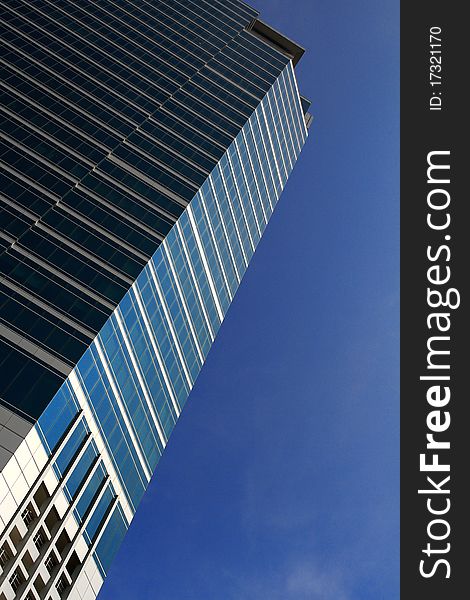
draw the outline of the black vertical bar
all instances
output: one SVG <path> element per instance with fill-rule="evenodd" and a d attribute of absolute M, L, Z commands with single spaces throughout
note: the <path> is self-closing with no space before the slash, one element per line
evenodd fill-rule
<path fill-rule="evenodd" d="M 470 154 L 465 144 L 469 131 L 467 87 L 469 26 L 463 14 L 463 3 L 429 0 L 425 2 L 401 2 L 401 600 L 451 600 L 468 596 L 470 572 L 466 510 L 469 506 L 470 470 L 470 422 L 466 417 L 470 395 L 465 384 L 465 374 L 470 372 L 468 290 L 470 249 L 469 245 L 470 197 L 465 185 L 470 170 L 465 163 Z"/>

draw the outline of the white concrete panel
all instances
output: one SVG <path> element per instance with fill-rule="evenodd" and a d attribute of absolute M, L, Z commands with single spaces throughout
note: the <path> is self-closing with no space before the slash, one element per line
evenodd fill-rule
<path fill-rule="evenodd" d="M 58 513 L 61 519 L 62 519 L 69 505 L 69 504 L 63 492 L 61 491 L 58 495 L 55 502 L 55 506 Z"/>
<path fill-rule="evenodd" d="M 87 589 L 85 593 L 82 597 L 82 600 L 95 600 L 96 596 L 96 594 L 91 586 L 91 584 Z"/>
<path fill-rule="evenodd" d="M 21 470 L 19 465 L 14 456 L 12 457 L 5 466 L 2 472 L 6 482 L 10 489 L 11 489 L 13 485 L 21 474 Z"/>
<path fill-rule="evenodd" d="M 53 468 L 49 468 L 46 472 L 43 481 L 48 491 L 49 495 L 52 495 L 54 491 L 57 486 L 57 478 L 55 474 L 52 469 Z"/>
<path fill-rule="evenodd" d="M 8 523 L 15 513 L 17 509 L 17 505 L 12 494 L 9 488 L 7 493 L 0 504 L 0 513 L 5 523 Z"/>
<path fill-rule="evenodd" d="M 71 590 L 69 592 L 67 596 L 67 600 L 82 600 L 82 599 L 78 591 L 74 585 Z"/>
<path fill-rule="evenodd" d="M 28 463 L 23 470 L 23 474 L 26 480 L 31 487 L 39 475 L 39 469 L 34 460 L 35 459 L 31 459 Z"/>
<path fill-rule="evenodd" d="M 74 537 L 78 529 L 78 526 L 74 516 L 70 515 L 67 520 L 65 525 L 65 529 L 71 540 Z"/>
<path fill-rule="evenodd" d="M 9 490 L 9 489 L 2 474 L 0 472 L 0 504 L 2 502 Z"/>
<path fill-rule="evenodd" d="M 31 459 L 32 455 L 28 446 L 24 440 L 16 450 L 14 454 L 17 461 L 22 471 Z"/>
<path fill-rule="evenodd" d="M 99 572 L 97 571 L 94 576 L 92 580 L 92 587 L 96 595 L 98 595 L 100 589 L 103 584 L 104 581 Z"/>
<path fill-rule="evenodd" d="M 82 598 L 85 594 L 87 589 L 90 585 L 89 581 L 86 575 L 83 570 L 82 570 L 77 578 L 76 582 L 74 586 L 74 589 L 76 589 Z"/>
<path fill-rule="evenodd" d="M 42 446 L 42 443 L 36 428 L 33 428 L 28 434 L 25 439 L 26 442 L 31 451 L 33 455 L 35 451 L 39 446 Z"/>
<path fill-rule="evenodd" d="M 77 541 L 77 544 L 75 548 L 75 550 L 80 561 L 82 562 L 85 557 L 88 550 L 87 544 L 86 543 L 82 536 L 81 535 Z"/>
<path fill-rule="evenodd" d="M 46 464 L 48 459 L 48 455 L 41 443 L 36 449 L 34 452 L 33 456 L 36 463 L 39 469 L 42 470 Z"/>
<path fill-rule="evenodd" d="M 12 494 L 16 502 L 19 504 L 22 502 L 28 492 L 29 488 L 26 480 L 21 473 L 11 488 Z"/>

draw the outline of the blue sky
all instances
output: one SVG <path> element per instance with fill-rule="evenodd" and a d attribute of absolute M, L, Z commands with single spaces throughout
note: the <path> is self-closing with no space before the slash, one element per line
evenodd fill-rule
<path fill-rule="evenodd" d="M 399 454 L 398 364 L 399 82 L 399 3 L 388 0 L 329 1 L 325 0 L 266 0 L 253 2 L 264 20 L 308 48 L 297 69 L 300 91 L 312 100 L 313 123 L 310 136 L 230 310 L 101 593 L 100 600 L 390 600 L 398 598 Z"/>

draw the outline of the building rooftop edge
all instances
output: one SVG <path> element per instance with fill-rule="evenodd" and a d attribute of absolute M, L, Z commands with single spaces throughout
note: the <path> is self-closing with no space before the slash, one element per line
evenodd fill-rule
<path fill-rule="evenodd" d="M 295 67 L 306 50 L 304 48 L 275 29 L 270 26 L 259 18 L 255 18 L 249 26 L 249 30 L 257 34 L 269 43 L 286 53 L 292 58 L 293 64 Z"/>

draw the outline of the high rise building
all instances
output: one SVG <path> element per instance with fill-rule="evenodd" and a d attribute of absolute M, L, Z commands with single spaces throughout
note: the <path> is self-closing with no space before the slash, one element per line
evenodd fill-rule
<path fill-rule="evenodd" d="M 304 50 L 260 20 L 258 12 L 239 0 L 3 0 L 1 21 L 2 67 L 1 199 L 2 203 L 0 349 L 0 599 L 95 599 L 146 488 L 306 138 L 309 122 L 308 101 L 299 96 L 294 69 Z"/>

